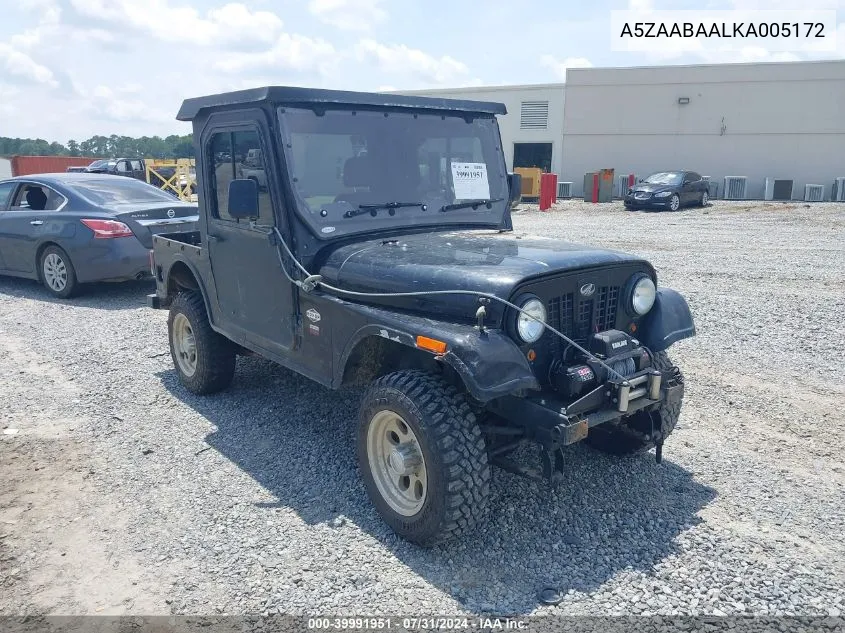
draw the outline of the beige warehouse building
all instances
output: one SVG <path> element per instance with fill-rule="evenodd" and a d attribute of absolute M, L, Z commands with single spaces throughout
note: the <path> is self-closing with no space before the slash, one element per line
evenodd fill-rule
<path fill-rule="evenodd" d="M 611 167 L 618 173 L 643 175 L 664 169 L 690 169 L 709 176 L 722 197 L 725 177 L 744 177 L 745 198 L 763 198 L 767 178 L 793 180 L 792 198 L 804 199 L 805 184 L 824 184 L 824 199 L 831 199 L 834 179 L 845 177 L 845 61 L 833 61 L 622 68 L 568 69 L 565 84 L 491 87 L 420 91 L 409 93 L 504 102 L 509 112 L 499 123 L 509 168 L 535 165 L 558 174 L 561 181 L 572 181 L 572 194 L 581 195 L 584 173 Z"/>

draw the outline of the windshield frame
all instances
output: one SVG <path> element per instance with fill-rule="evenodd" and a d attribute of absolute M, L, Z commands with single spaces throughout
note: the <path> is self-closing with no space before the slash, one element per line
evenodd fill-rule
<path fill-rule="evenodd" d="M 349 106 L 341 104 L 327 108 L 319 108 L 278 106 L 276 111 L 285 167 L 282 174 L 295 202 L 293 211 L 318 240 L 332 240 L 363 233 L 439 227 L 448 229 L 463 225 L 484 228 L 498 228 L 504 225 L 508 209 L 508 176 L 498 123 L 494 114 L 433 110 L 417 111 L 405 108 Z M 482 205 L 476 209 L 469 208 L 445 213 L 439 212 L 442 205 L 453 201 L 443 197 L 443 204 L 409 204 L 392 209 L 378 207 L 375 217 L 370 213 L 343 217 L 346 211 L 359 209 L 358 203 L 344 202 L 341 210 L 339 201 L 325 204 L 333 210 L 322 209 L 317 213 L 306 201 L 297 182 L 292 132 L 293 115 L 305 117 L 341 116 L 358 116 L 371 118 L 373 123 L 381 118 L 401 117 L 411 121 L 419 118 L 450 120 L 449 125 L 454 125 L 454 119 L 469 125 L 478 124 L 489 127 L 489 134 L 482 129 L 477 131 L 479 141 L 487 169 L 490 198 L 496 200 L 489 207 Z M 390 200 L 376 200 L 377 203 L 402 203 L 417 202 L 414 194 L 410 193 Z M 434 139 L 443 137 L 421 135 L 415 139 Z"/>

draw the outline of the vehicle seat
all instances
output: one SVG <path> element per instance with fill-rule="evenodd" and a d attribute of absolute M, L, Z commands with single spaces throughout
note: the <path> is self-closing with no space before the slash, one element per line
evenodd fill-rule
<path fill-rule="evenodd" d="M 26 196 L 26 200 L 29 207 L 32 210 L 38 211 L 45 210 L 47 201 L 47 197 L 40 187 L 31 187 L 27 189 Z"/>
<path fill-rule="evenodd" d="M 354 191 L 337 194 L 334 202 L 345 201 L 356 204 L 372 201 L 372 190 L 376 181 L 376 170 L 374 160 L 368 154 L 349 158 L 345 161 L 343 171 L 343 183 L 345 187 L 353 189 Z"/>

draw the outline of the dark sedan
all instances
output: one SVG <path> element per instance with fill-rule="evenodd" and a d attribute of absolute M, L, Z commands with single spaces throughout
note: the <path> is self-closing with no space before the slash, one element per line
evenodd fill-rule
<path fill-rule="evenodd" d="M 154 233 L 197 230 L 198 217 L 196 205 L 181 202 L 162 190 L 134 179 L 87 173 L 63 173 L 25 176 L 0 181 L 0 274 L 40 280 L 53 296 L 70 297 L 86 282 L 140 279 L 149 275 L 149 254 Z"/>
<path fill-rule="evenodd" d="M 688 171 L 667 171 L 652 174 L 629 189 L 624 199 L 625 206 L 630 209 L 647 208 L 677 211 L 680 207 L 692 205 L 705 206 L 709 200 L 709 182 L 696 172 Z"/>

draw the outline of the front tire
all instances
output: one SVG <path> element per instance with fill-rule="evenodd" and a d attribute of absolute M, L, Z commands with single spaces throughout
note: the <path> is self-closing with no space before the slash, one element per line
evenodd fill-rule
<path fill-rule="evenodd" d="M 400 536 L 421 546 L 430 546 L 459 536 L 469 531 L 485 516 L 491 476 L 485 440 L 467 401 L 455 388 L 436 375 L 408 370 L 390 374 L 377 379 L 367 391 L 361 404 L 357 444 L 359 468 L 370 499 L 385 522 Z"/>
<path fill-rule="evenodd" d="M 704 207 L 708 206 L 709 200 L 709 192 L 706 191 L 702 192 L 701 197 L 699 202 L 699 206 Z"/>
<path fill-rule="evenodd" d="M 191 392 L 201 395 L 221 391 L 230 385 L 234 375 L 236 360 L 236 353 L 234 344 L 211 328 L 202 297 L 197 292 L 181 292 L 172 300 L 168 320 L 168 330 L 171 356 L 181 383 Z"/>
<path fill-rule="evenodd" d="M 680 198 L 678 194 L 673 194 L 671 198 L 669 207 L 672 212 L 680 210 Z"/>
<path fill-rule="evenodd" d="M 652 428 L 659 432 L 664 441 L 673 431 L 679 418 L 682 403 L 680 400 L 673 404 L 664 403 L 653 413 L 642 411 L 635 414 L 616 425 L 604 424 L 590 430 L 586 440 L 589 445 L 599 451 L 618 456 L 632 455 L 644 452 L 655 446 L 655 442 L 651 434 Z M 666 352 L 662 350 L 653 357 L 653 367 L 662 371 L 671 369 L 673 365 Z M 683 385 L 683 376 L 679 371 L 672 380 Z"/>
<path fill-rule="evenodd" d="M 50 294 L 59 298 L 69 298 L 77 293 L 79 286 L 73 264 L 65 251 L 57 246 L 52 245 L 43 250 L 39 260 L 39 273 L 41 281 Z"/>

